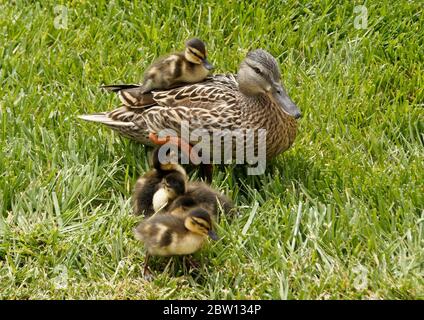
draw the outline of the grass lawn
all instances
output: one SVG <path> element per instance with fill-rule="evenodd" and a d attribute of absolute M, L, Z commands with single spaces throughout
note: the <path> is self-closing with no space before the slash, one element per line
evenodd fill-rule
<path fill-rule="evenodd" d="M 234 1 L 204 4 L 107 1 L 71 1 L 58 8 L 56 1 L 42 1 L 43 5 L 19 1 L 1 1 L 0 9 L 0 298 L 172 299 L 424 299 L 424 82 L 424 7 L 421 1 L 365 1 L 368 17 L 359 21 L 354 2 L 346 1 L 259 1 L 254 5 Z M 263 47 L 277 58 L 287 90 L 304 113 L 293 147 L 270 163 L 265 175 L 244 177 L 242 170 L 227 168 L 214 171 L 213 185 L 231 196 L 240 208 L 241 215 L 230 221 L 223 219 L 218 226 L 219 242 L 209 244 L 194 256 L 203 263 L 199 271 L 189 273 L 179 260 L 154 259 L 152 266 L 158 277 L 152 282 L 146 282 L 141 275 L 144 254 L 142 245 L 134 239 L 133 229 L 141 218 L 131 215 L 130 195 L 135 180 L 149 168 L 145 148 L 119 136 L 103 126 L 78 120 L 77 115 L 112 109 L 119 104 L 117 98 L 98 89 L 100 84 L 140 82 L 143 71 L 155 57 L 183 47 L 185 39 L 196 35 L 206 42 L 210 61 L 217 67 L 215 72 L 235 72 L 248 50 Z"/>

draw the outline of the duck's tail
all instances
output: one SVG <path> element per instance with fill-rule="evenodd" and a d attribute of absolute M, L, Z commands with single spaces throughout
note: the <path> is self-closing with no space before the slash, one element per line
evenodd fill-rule
<path fill-rule="evenodd" d="M 81 115 L 77 117 L 79 118 L 88 121 L 100 123 L 111 126 L 116 127 L 129 127 L 134 126 L 134 122 L 130 122 L 118 121 L 108 117 L 107 113 L 96 113 L 98 114 Z"/>
<path fill-rule="evenodd" d="M 153 97 L 151 93 L 147 93 L 142 85 L 134 84 L 118 84 L 116 85 L 105 85 L 100 87 L 106 90 L 117 93 L 117 94 L 121 101 L 125 106 L 136 108 L 145 108 L 151 106 L 155 104 Z"/>

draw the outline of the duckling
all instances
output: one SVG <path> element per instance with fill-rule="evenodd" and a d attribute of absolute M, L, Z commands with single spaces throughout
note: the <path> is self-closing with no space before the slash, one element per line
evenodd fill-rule
<path fill-rule="evenodd" d="M 136 106 L 140 100 L 145 104 L 146 97 L 144 95 L 155 89 L 168 89 L 180 86 L 184 84 L 201 82 L 207 77 L 209 73 L 214 67 L 208 62 L 206 50 L 204 42 L 197 38 L 192 38 L 186 42 L 185 52 L 177 52 L 161 58 L 148 67 L 144 75 L 144 79 L 141 85 L 107 85 L 101 87 L 107 90 L 117 92 L 122 103 L 127 106 Z"/>
<path fill-rule="evenodd" d="M 224 214 L 228 215 L 234 212 L 235 208 L 233 202 L 225 195 L 219 192 L 203 182 L 188 182 L 186 188 L 186 192 L 173 199 L 167 208 L 170 213 L 176 215 L 183 215 L 189 209 L 195 207 L 199 207 L 204 209 L 209 212 L 209 213 L 214 220 L 218 220 L 218 214 L 221 207 Z"/>
<path fill-rule="evenodd" d="M 153 164 L 153 168 L 138 179 L 135 185 L 132 198 L 133 202 L 133 212 L 137 215 L 143 214 L 149 216 L 166 206 L 166 203 L 185 193 L 186 189 L 186 185 L 187 175 L 183 167 L 177 163 L 172 162 L 162 163 L 159 160 L 159 148 L 156 148 L 153 153 L 152 160 Z"/>
<path fill-rule="evenodd" d="M 175 199 L 186 192 L 186 176 L 180 172 L 176 171 L 168 174 L 163 178 L 160 184 L 160 188 L 154 193 L 152 201 L 153 209 L 156 213 L 164 209 Z"/>
<path fill-rule="evenodd" d="M 200 249 L 208 236 L 214 240 L 218 240 L 218 236 L 213 229 L 213 223 L 209 212 L 201 208 L 193 208 L 186 213 L 185 217 L 168 214 L 160 214 L 152 216 L 138 225 L 134 231 L 136 239 L 143 242 L 147 252 L 146 253 L 144 269 L 144 275 L 146 278 L 149 274 L 148 267 L 148 262 L 150 255 L 165 256 L 184 255 L 188 255 L 193 253 Z"/>
<path fill-rule="evenodd" d="M 159 157 L 159 147 L 153 153 L 152 160 L 154 168 L 138 179 L 135 185 L 133 195 L 133 208 L 136 215 L 144 214 L 148 216 L 163 210 L 173 210 L 179 207 L 182 211 L 197 206 L 205 208 L 215 220 L 221 207 L 223 210 L 224 214 L 229 214 L 234 208 L 232 201 L 228 197 L 214 189 L 204 182 L 188 182 L 188 175 L 182 166 L 177 163 L 173 162 L 161 163 Z"/>
<path fill-rule="evenodd" d="M 200 39 L 194 38 L 187 41 L 185 51 L 172 54 L 157 61 L 150 66 L 145 73 L 142 88 L 142 93 L 147 93 L 154 89 L 166 89 L 179 84 L 200 82 L 206 78 L 209 72 L 213 67 L 207 60 L 205 45 Z"/>

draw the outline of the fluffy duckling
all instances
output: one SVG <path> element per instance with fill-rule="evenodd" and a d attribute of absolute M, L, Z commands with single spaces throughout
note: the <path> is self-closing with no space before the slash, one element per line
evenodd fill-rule
<path fill-rule="evenodd" d="M 167 89 L 173 86 L 184 83 L 195 83 L 204 80 L 213 66 L 207 61 L 207 57 L 205 45 L 200 39 L 194 38 L 187 41 L 185 51 L 175 53 L 158 60 L 149 67 L 145 73 L 141 92 L 146 93 L 154 89 Z"/>
<path fill-rule="evenodd" d="M 184 194 L 186 190 L 187 175 L 183 167 L 176 163 L 171 162 L 163 163 L 159 162 L 159 147 L 154 152 L 152 158 L 153 168 L 138 179 L 134 187 L 133 196 L 133 212 L 137 215 L 144 214 L 145 216 L 149 216 L 160 210 L 165 208 L 167 203 L 168 203 L 180 195 Z"/>
<path fill-rule="evenodd" d="M 181 52 L 177 52 L 161 58 L 154 62 L 146 71 L 144 75 L 144 79 L 142 85 L 107 85 L 101 87 L 107 90 L 117 92 L 122 103 L 127 106 L 146 105 L 146 98 L 145 94 L 155 89 L 168 89 L 189 83 L 196 83 L 204 80 L 213 68 L 213 65 L 208 62 L 207 58 L 207 54 L 204 42 L 196 38 L 194 38 L 187 41 L 185 51 Z"/>
<path fill-rule="evenodd" d="M 231 214 L 234 210 L 233 202 L 225 195 L 219 192 L 203 182 L 188 182 L 185 193 L 173 199 L 167 208 L 168 212 L 175 215 L 184 215 L 190 208 L 197 207 L 205 209 L 211 216 L 216 221 L 221 207 L 225 215 Z"/>
<path fill-rule="evenodd" d="M 143 242 L 147 252 L 145 258 L 144 275 L 148 277 L 148 262 L 150 255 L 164 256 L 183 255 L 192 254 L 201 248 L 208 236 L 214 240 L 219 239 L 213 229 L 213 223 L 210 214 L 205 210 L 201 208 L 192 208 L 184 217 L 171 214 L 158 214 L 151 217 L 139 224 L 134 231 L 136 239 Z"/>
<path fill-rule="evenodd" d="M 179 171 L 175 171 L 165 175 L 159 185 L 159 189 L 153 194 L 152 204 L 154 212 L 159 212 L 167 207 L 167 205 L 171 204 L 173 200 L 182 195 L 186 192 L 187 177 Z"/>
<path fill-rule="evenodd" d="M 133 196 L 134 214 L 144 214 L 148 216 L 158 212 L 171 211 L 175 213 L 181 212 L 185 213 L 189 209 L 195 207 L 200 207 L 208 211 L 213 219 L 217 219 L 220 208 L 222 208 L 225 215 L 229 214 L 234 208 L 232 201 L 223 194 L 214 189 L 204 182 L 188 182 L 188 177 L 183 167 L 176 163 L 168 163 L 162 164 L 159 160 L 159 148 L 156 148 L 153 154 L 153 169 L 137 180 L 134 190 Z"/>

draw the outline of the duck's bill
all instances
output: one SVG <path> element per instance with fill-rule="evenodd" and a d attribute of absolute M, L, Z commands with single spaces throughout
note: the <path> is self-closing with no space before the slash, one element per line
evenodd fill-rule
<path fill-rule="evenodd" d="M 274 84 L 274 85 L 270 93 L 271 97 L 274 101 L 276 104 L 280 105 L 284 112 L 289 115 L 292 116 L 297 119 L 301 117 L 302 115 L 299 108 L 297 106 L 291 99 L 286 92 L 283 87 L 279 84 Z"/>
<path fill-rule="evenodd" d="M 208 235 L 211 239 L 215 241 L 219 240 L 219 238 L 217 234 L 212 230 L 211 229 L 208 233 Z"/>
<path fill-rule="evenodd" d="M 208 59 L 203 59 L 202 62 L 204 66 L 207 70 L 211 70 L 215 67 L 206 60 Z"/>

